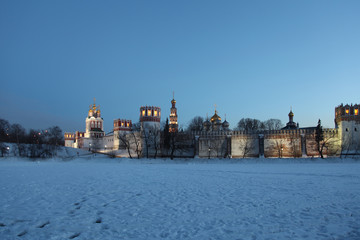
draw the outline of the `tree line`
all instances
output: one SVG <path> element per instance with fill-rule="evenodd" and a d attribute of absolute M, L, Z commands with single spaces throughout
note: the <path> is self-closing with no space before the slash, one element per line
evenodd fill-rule
<path fill-rule="evenodd" d="M 236 127 L 232 130 L 241 131 L 245 131 L 249 132 L 254 131 L 260 131 L 265 130 L 269 131 L 274 130 L 279 130 L 284 126 L 280 119 L 269 119 L 265 121 L 261 121 L 257 119 L 249 118 L 243 118 L 241 119 L 240 119 Z M 190 121 L 186 129 L 186 131 L 190 132 L 199 131 L 203 131 L 203 124 L 205 120 L 201 116 L 197 116 L 190 120 Z"/>
<path fill-rule="evenodd" d="M 34 158 L 46 158 L 55 156 L 57 151 L 60 146 L 64 145 L 64 140 L 62 131 L 60 127 L 56 126 L 50 127 L 46 129 L 31 129 L 27 131 L 24 127 L 17 123 L 13 124 L 10 123 L 6 120 L 0 118 L 0 152 L 2 157 L 7 154 L 11 153 L 15 156 L 27 157 Z M 11 143 L 10 145 L 6 143 Z"/>

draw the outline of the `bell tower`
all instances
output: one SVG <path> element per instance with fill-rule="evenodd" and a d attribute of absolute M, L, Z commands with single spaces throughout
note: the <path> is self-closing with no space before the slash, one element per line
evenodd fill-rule
<path fill-rule="evenodd" d="M 171 101 L 172 106 L 170 110 L 170 117 L 169 128 L 169 132 L 178 132 L 178 122 L 177 109 L 175 105 L 176 105 L 176 100 L 174 98 L 174 91 L 173 93 L 173 99 Z"/>
<path fill-rule="evenodd" d="M 86 128 L 85 137 L 88 138 L 100 138 L 104 136 L 105 136 L 105 134 L 103 128 L 103 120 L 101 116 L 100 106 L 96 106 L 96 100 L 94 97 L 94 103 L 91 105 L 89 107 L 88 115 L 86 119 Z"/>

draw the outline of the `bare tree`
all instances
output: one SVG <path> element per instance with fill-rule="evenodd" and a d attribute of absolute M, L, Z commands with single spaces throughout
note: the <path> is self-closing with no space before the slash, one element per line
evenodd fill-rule
<path fill-rule="evenodd" d="M 204 120 L 201 116 L 197 116 L 190 120 L 190 121 L 186 130 L 188 132 L 201 131 L 203 130 L 203 126 Z"/>
<path fill-rule="evenodd" d="M 132 139 L 133 141 L 131 134 L 123 134 L 119 132 L 117 135 L 117 137 L 120 141 L 119 149 L 121 147 L 127 150 L 128 154 L 130 159 L 132 159 L 131 151 L 132 145 Z"/>
<path fill-rule="evenodd" d="M 150 135 L 149 131 L 145 130 L 147 129 L 142 128 L 141 131 L 141 137 L 144 143 L 142 146 L 144 148 L 145 146 L 146 154 L 146 158 L 149 158 L 149 154 L 150 142 Z"/>
<path fill-rule="evenodd" d="M 253 150 L 255 146 L 255 141 L 254 143 L 253 139 L 249 138 L 242 138 L 244 139 L 240 139 L 240 142 L 239 147 L 242 152 L 242 157 L 244 158 L 248 156 L 248 154 Z"/>
<path fill-rule="evenodd" d="M 190 150 L 188 149 L 192 149 L 193 151 L 194 145 L 193 139 L 191 135 L 184 132 L 171 132 L 169 136 L 169 148 L 165 150 L 168 150 L 168 153 L 171 159 L 174 159 L 175 155 L 178 154 L 184 153 L 185 152 Z"/>
<path fill-rule="evenodd" d="M 161 134 L 159 127 L 155 125 L 155 126 L 148 127 L 148 128 L 145 132 L 147 132 L 147 134 L 146 133 L 144 135 L 146 136 L 147 135 L 148 141 L 148 146 L 153 148 L 154 152 L 154 158 L 157 158 L 158 151 L 159 151 L 161 146 L 160 136 L 160 132 Z M 147 153 L 148 155 L 148 152 Z"/>
<path fill-rule="evenodd" d="M 9 139 L 9 135 L 10 125 L 8 121 L 3 119 L 0 119 L 0 142 L 7 142 Z"/>
<path fill-rule="evenodd" d="M 16 157 L 16 155 L 21 156 L 25 156 L 26 148 L 23 143 L 26 142 L 26 130 L 19 124 L 12 124 L 10 130 L 10 135 L 9 133 L 10 141 L 15 143 L 15 144 L 12 150 L 12 151 Z"/>
<path fill-rule="evenodd" d="M 225 158 L 229 155 L 227 147 L 228 139 L 225 137 L 218 137 L 214 139 L 213 138 L 210 142 L 209 149 L 209 157 L 210 157 L 214 155 L 218 158 Z"/>
<path fill-rule="evenodd" d="M 93 138 L 91 144 L 91 151 L 95 153 L 99 151 L 98 150 L 101 148 L 101 143 L 102 139 L 97 138 Z"/>
<path fill-rule="evenodd" d="M 9 148 L 5 143 L 1 142 L 0 143 L 0 147 L 1 157 L 4 157 L 4 155 L 8 154 L 9 150 Z"/>
<path fill-rule="evenodd" d="M 294 158 L 299 157 L 301 155 L 299 147 L 299 139 L 298 135 L 294 134 L 291 134 L 290 137 L 290 149 L 292 154 Z"/>
<path fill-rule="evenodd" d="M 282 158 L 283 157 L 283 153 L 284 147 L 283 139 L 275 139 L 275 147 L 278 154 L 278 158 Z"/>
<path fill-rule="evenodd" d="M 269 131 L 274 130 L 280 130 L 283 126 L 282 122 L 280 121 L 282 120 L 276 119 L 269 119 L 264 122 L 263 121 L 264 127 L 264 129 Z"/>
<path fill-rule="evenodd" d="M 264 130 L 265 128 L 265 127 L 264 123 L 257 119 L 246 118 L 242 118 L 238 123 L 237 126 L 237 130 L 242 131 L 252 132 L 260 130 Z"/>
<path fill-rule="evenodd" d="M 136 123 L 132 125 L 132 129 L 130 133 L 129 134 L 130 141 L 132 146 L 134 146 L 135 149 L 134 149 L 137 155 L 138 160 L 141 156 L 142 154 L 142 150 L 141 133 L 141 125 L 140 123 Z"/>

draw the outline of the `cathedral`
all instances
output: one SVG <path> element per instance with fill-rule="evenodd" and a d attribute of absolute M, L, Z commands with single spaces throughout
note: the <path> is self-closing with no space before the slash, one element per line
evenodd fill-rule
<path fill-rule="evenodd" d="M 360 105 L 340 105 L 335 108 L 335 128 L 323 129 L 323 139 L 320 146 L 315 139 L 316 127 L 304 128 L 299 128 L 299 124 L 294 122 L 294 114 L 291 109 L 288 115 L 289 121 L 283 129 L 268 131 L 236 131 L 230 129 L 230 125 L 226 120 L 222 121 L 215 106 L 214 115 L 203 122 L 203 130 L 196 132 L 180 132 L 178 128 L 178 115 L 175 98 L 173 94 L 170 111 L 168 133 L 177 141 L 172 144 L 174 148 L 172 154 L 176 157 L 223 158 L 267 157 L 266 158 L 318 157 L 320 147 L 325 156 L 360 155 L 360 118 L 359 111 Z M 66 147 L 79 148 L 94 152 L 99 152 L 120 157 L 167 157 L 169 152 L 167 138 L 160 126 L 161 116 L 161 108 L 154 106 L 141 106 L 139 124 L 133 125 L 132 121 L 127 119 L 117 119 L 113 121 L 113 130 L 106 135 L 103 128 L 103 119 L 101 115 L 100 106 L 96 106 L 95 100 L 89 108 L 88 114 L 85 120 L 85 131 L 72 133 L 67 132 L 64 134 Z"/>

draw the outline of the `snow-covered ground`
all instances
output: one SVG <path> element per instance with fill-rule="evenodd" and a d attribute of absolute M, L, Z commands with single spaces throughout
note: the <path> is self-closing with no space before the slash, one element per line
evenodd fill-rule
<path fill-rule="evenodd" d="M 250 159 L 243 163 L 238 163 L 234 160 L 223 163 L 216 161 L 212 164 L 189 160 L 175 161 L 176 165 L 170 160 L 123 160 L 98 157 L 79 160 L 33 162 L 14 159 L 0 161 L 0 239 L 345 239 L 360 239 L 360 162 L 312 163 L 311 161 L 287 163 L 283 162 L 269 163 L 272 161 L 252 163 Z"/>

